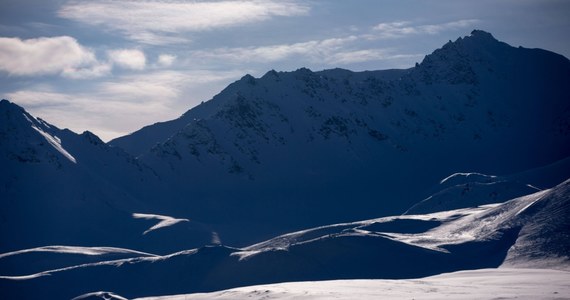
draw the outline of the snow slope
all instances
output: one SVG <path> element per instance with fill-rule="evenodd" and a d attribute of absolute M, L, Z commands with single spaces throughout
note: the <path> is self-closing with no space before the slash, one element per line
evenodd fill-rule
<path fill-rule="evenodd" d="M 341 280 L 329 281 L 284 283 L 245 287 L 204 294 L 190 294 L 170 296 L 137 298 L 136 300 L 194 300 L 217 299 L 221 300 L 292 299 L 320 300 L 331 299 L 347 300 L 358 299 L 366 300 L 371 299 L 471 299 L 475 300 L 492 299 L 527 299 L 531 300 L 554 299 L 570 299 L 570 273 L 561 271 L 538 269 L 483 269 L 474 271 L 463 271 L 412 280 Z"/>
<path fill-rule="evenodd" d="M 108 146 L 90 132 L 77 134 L 65 129 L 60 129 L 31 115 L 15 104 L 3 99 L 0 103 L 0 164 L 2 168 L 0 175 L 0 200 L 2 208 L 0 215 L 0 252 L 14 251 L 51 245 L 97 246 L 108 245 L 123 248 L 134 248 L 151 252 L 166 253 L 210 242 L 212 232 L 199 224 L 186 224 L 185 231 L 191 237 L 186 240 L 172 239 L 167 229 L 142 236 L 149 227 L 146 221 L 133 218 L 132 213 L 163 213 L 166 208 L 160 195 L 166 195 L 167 187 L 152 170 L 119 148 Z"/>
<path fill-rule="evenodd" d="M 235 248 L 224 246 L 210 246 L 179 252 L 164 256 L 146 256 L 88 263 L 21 276 L 0 276 L 0 288 L 8 295 L 21 299 L 35 299 L 40 293 L 52 295 L 56 298 L 68 298 L 99 290 L 111 291 L 128 298 L 155 295 L 179 294 L 220 290 L 233 287 L 280 282 L 343 279 L 410 279 L 463 270 L 516 266 L 525 267 L 533 266 L 570 270 L 568 223 L 570 192 L 570 179 L 552 189 L 513 199 L 504 203 L 419 215 L 407 215 L 325 226 L 287 234 L 244 248 Z M 58 288 L 65 284 L 67 289 Z"/>

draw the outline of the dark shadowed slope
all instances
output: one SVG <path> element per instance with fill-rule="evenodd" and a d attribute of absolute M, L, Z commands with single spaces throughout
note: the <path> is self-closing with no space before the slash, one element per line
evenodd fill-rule
<path fill-rule="evenodd" d="M 459 270 L 500 267 L 506 259 L 510 266 L 514 263 L 526 265 L 557 261 L 557 268 L 568 269 L 570 265 L 568 246 L 567 221 L 568 209 L 570 180 L 552 189 L 513 199 L 505 203 L 429 214 L 379 218 L 360 222 L 332 225 L 291 233 L 242 249 L 220 246 L 209 246 L 158 257 L 141 257 L 94 263 L 39 273 L 26 277 L 3 277 L 0 281 L 0 288 L 8 295 L 23 299 L 33 299 L 46 294 L 59 298 L 69 298 L 92 291 L 105 290 L 130 297 L 209 291 L 239 286 L 289 281 L 364 278 L 415 278 Z M 545 222 L 546 215 L 555 217 Z"/>

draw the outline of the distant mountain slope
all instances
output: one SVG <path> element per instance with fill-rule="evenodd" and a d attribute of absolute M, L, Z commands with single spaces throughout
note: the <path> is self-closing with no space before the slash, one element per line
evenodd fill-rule
<path fill-rule="evenodd" d="M 76 134 L 66 129 L 62 130 L 42 120 L 37 119 L 15 104 L 2 100 L 0 106 L 0 162 L 2 168 L 0 175 L 0 237 L 0 253 L 49 245 L 75 245 L 79 246 L 110 245 L 126 248 L 135 248 L 152 252 L 166 253 L 186 247 L 210 242 L 211 233 L 194 224 L 188 225 L 187 232 L 193 234 L 192 238 L 182 241 L 174 239 L 165 244 L 167 230 L 143 236 L 143 232 L 152 226 L 146 221 L 133 218 L 133 213 L 163 211 L 160 201 L 145 201 L 148 195 L 161 195 L 162 183 L 152 170 L 119 148 L 110 147 L 90 132 Z"/>
<path fill-rule="evenodd" d="M 208 101 L 188 111 L 180 119 L 150 126 L 109 144 L 125 148 L 151 167 L 181 195 L 178 201 L 196 218 L 217 223 L 253 220 L 258 223 L 272 223 L 279 230 L 400 213 L 425 196 L 430 186 L 448 174 L 464 170 L 472 170 L 488 174 L 509 174 L 545 165 L 570 156 L 570 62 L 565 57 L 540 49 L 515 48 L 498 41 L 488 33 L 474 30 L 471 35 L 448 43 L 428 56 L 414 68 L 403 70 L 355 72 L 338 69 L 315 72 L 303 68 L 293 72 L 269 72 L 260 78 L 245 76 Z M 347 206 L 341 199 L 358 199 L 358 205 Z M 549 187 L 559 182 L 550 182 Z"/>
<path fill-rule="evenodd" d="M 566 270 L 570 269 L 567 227 L 568 223 L 570 192 L 570 179 L 552 189 L 513 199 L 504 203 L 428 214 L 381 218 L 358 222 L 330 225 L 287 234 L 241 249 L 224 246 L 211 246 L 160 256 L 146 256 L 91 263 L 37 273 L 22 277 L 0 277 L 0 288 L 8 296 L 20 299 L 34 299 L 46 294 L 58 298 L 67 298 L 99 290 L 112 291 L 122 296 L 135 297 L 218 290 L 238 286 L 291 281 L 367 278 L 414 278 L 461 270 L 498 267 L 505 263 L 509 266 L 548 266 Z M 69 284 L 64 290 L 59 287 Z"/>

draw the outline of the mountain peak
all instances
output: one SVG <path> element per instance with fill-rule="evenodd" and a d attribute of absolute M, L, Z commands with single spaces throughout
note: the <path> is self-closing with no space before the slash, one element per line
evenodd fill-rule
<path fill-rule="evenodd" d="M 0 102 L 0 131 L 4 131 L 7 133 L 12 132 L 14 128 L 21 126 L 27 127 L 30 123 L 33 125 L 41 127 L 42 122 L 38 120 L 26 112 L 25 109 L 14 103 L 8 100 L 2 99 Z"/>
<path fill-rule="evenodd" d="M 491 33 L 481 30 L 476 29 L 472 31 L 470 37 L 482 40 L 486 40 L 497 41 L 497 40 Z"/>
<path fill-rule="evenodd" d="M 245 82 L 251 85 L 255 85 L 256 79 L 256 78 L 249 74 L 245 74 L 240 80 L 240 81 Z"/>
<path fill-rule="evenodd" d="M 93 133 L 89 131 L 85 131 L 80 135 L 89 141 L 89 143 L 93 144 L 94 145 L 101 145 L 105 144 L 98 136 Z"/>
<path fill-rule="evenodd" d="M 430 83 L 437 82 L 445 82 L 453 84 L 475 84 L 479 81 L 476 72 L 473 68 L 476 65 L 480 66 L 484 65 L 488 68 L 493 65 L 499 65 L 509 57 L 517 54 L 517 49 L 505 43 L 498 40 L 491 34 L 485 31 L 476 29 L 472 31 L 470 36 L 460 37 L 454 42 L 450 41 L 441 48 L 437 49 L 432 53 L 426 56 L 419 66 L 420 77 L 426 82 Z"/>
<path fill-rule="evenodd" d="M 9 101 L 10 100 L 3 99 L 1 100 L 0 101 L 0 111 L 14 111 L 23 112 L 24 110 L 24 109 L 16 104 Z"/>

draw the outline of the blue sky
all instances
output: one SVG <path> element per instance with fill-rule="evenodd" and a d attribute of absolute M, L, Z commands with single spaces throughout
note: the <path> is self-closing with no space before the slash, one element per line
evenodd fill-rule
<path fill-rule="evenodd" d="M 350 0 L 243 0 L 199 1 L 163 0 L 134 1 L 108 0 L 73 1 L 63 0 L 0 0 L 0 97 L 8 99 L 57 126 L 79 132 L 91 130 L 105 140 L 131 132 L 145 125 L 174 118 L 201 102 L 210 99 L 228 84 L 248 73 L 258 77 L 270 70 L 289 71 L 304 67 L 317 70 L 339 67 L 357 71 L 396 68 L 409 68 L 446 42 L 468 34 L 474 29 L 488 30 L 497 38 L 514 46 L 547 49 L 570 57 L 570 0 L 485 0 L 471 1 L 449 0 Z"/>

